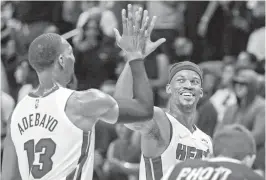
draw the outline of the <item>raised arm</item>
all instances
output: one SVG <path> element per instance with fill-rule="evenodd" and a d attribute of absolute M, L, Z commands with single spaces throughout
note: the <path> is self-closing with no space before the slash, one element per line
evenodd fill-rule
<path fill-rule="evenodd" d="M 142 9 L 140 9 L 135 14 L 136 18 L 133 18 L 132 6 L 128 4 L 128 18 L 126 18 L 126 10 L 122 10 L 123 33 L 121 37 L 118 30 L 114 29 L 116 38 L 117 45 L 125 52 L 132 74 L 133 98 L 115 97 L 114 99 L 110 96 L 103 93 L 97 90 L 89 90 L 85 92 L 82 92 L 78 99 L 79 99 L 81 111 L 80 113 L 85 115 L 85 116 L 104 120 L 110 123 L 114 123 L 117 119 L 121 122 L 125 123 L 138 122 L 144 121 L 152 118 L 153 114 L 153 97 L 152 90 L 149 84 L 143 61 L 144 57 L 156 49 L 161 44 L 165 41 L 165 39 L 161 39 L 153 43 L 149 40 L 149 35 L 154 25 L 156 18 L 154 17 L 149 25 L 148 24 L 147 11 L 145 11 L 142 23 L 142 25 L 140 25 L 142 13 Z"/>
<path fill-rule="evenodd" d="M 135 14 L 135 18 L 131 18 L 133 14 L 131 5 L 128 5 L 128 21 L 125 15 L 125 10 L 122 11 L 123 33 L 122 38 L 117 30 L 115 30 L 116 40 L 118 45 L 125 52 L 128 63 L 126 64 L 125 69 L 122 73 L 117 83 L 116 90 L 114 96 L 118 103 L 120 103 L 120 122 L 129 123 L 128 117 L 138 113 L 139 115 L 135 116 L 136 120 L 140 118 L 147 120 L 153 118 L 153 93 L 145 70 L 144 63 L 143 59 L 165 41 L 165 39 L 160 39 L 153 43 L 150 40 L 150 35 L 156 21 L 156 17 L 153 17 L 150 24 L 148 26 L 148 11 L 145 9 L 141 23 L 142 11 L 143 11 L 141 7 Z M 128 47 L 130 37 L 135 36 L 134 41 L 138 48 L 134 49 Z M 147 113 L 147 107 L 151 108 L 152 112 L 151 116 L 144 115 Z M 133 103 L 129 104 L 123 99 L 132 99 Z M 133 19 L 135 19 L 135 24 L 132 26 Z M 140 60 L 133 60 L 139 57 Z"/>
<path fill-rule="evenodd" d="M 118 92 L 115 92 L 115 96 L 114 96 L 118 103 L 119 107 L 119 122 L 127 123 L 141 121 L 151 119 L 153 115 L 153 93 L 145 70 L 144 63 L 143 59 L 165 41 L 165 39 L 161 39 L 153 43 L 149 39 L 150 34 L 154 26 L 155 20 L 156 22 L 156 17 L 153 17 L 151 22 L 148 26 L 148 11 L 145 10 L 142 19 L 142 7 L 136 13 L 133 13 L 132 6 L 128 4 L 128 18 L 126 18 L 126 11 L 122 10 L 123 33 L 122 38 L 119 33 L 115 28 L 116 41 L 119 47 L 125 52 L 128 63 L 128 65 L 125 65 L 130 67 L 132 75 L 132 94 L 128 97 L 117 96 Z M 118 85 L 115 91 L 120 91 Z M 135 18 L 132 17 L 135 14 Z M 133 24 L 133 19 L 135 20 Z"/>

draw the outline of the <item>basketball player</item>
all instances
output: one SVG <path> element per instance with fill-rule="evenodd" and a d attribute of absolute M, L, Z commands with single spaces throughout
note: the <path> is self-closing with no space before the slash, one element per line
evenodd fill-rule
<path fill-rule="evenodd" d="M 171 168 L 167 174 L 163 178 L 163 180 L 189 180 L 187 179 L 200 180 L 202 179 L 207 180 L 262 180 L 263 178 L 254 172 L 251 167 L 255 159 L 256 147 L 255 141 L 250 132 L 244 127 L 240 125 L 230 125 L 226 126 L 216 134 L 214 135 L 213 144 L 213 152 L 215 157 L 207 160 L 189 160 L 182 162 Z"/>
<path fill-rule="evenodd" d="M 35 92 L 29 94 L 19 102 L 11 116 L 7 138 L 5 144 L 3 168 L 2 176 L 4 180 L 9 180 L 17 178 L 19 173 L 14 172 L 18 165 L 22 180 L 32 179 L 53 180 L 88 180 L 92 179 L 94 151 L 94 126 L 98 120 L 102 120 L 108 123 L 142 121 L 151 118 L 153 113 L 153 102 L 152 91 L 150 87 L 144 67 L 142 50 L 145 45 L 147 30 L 150 29 L 148 19 L 142 20 L 142 25 L 140 26 L 142 14 L 139 10 L 136 14 L 136 21 L 133 22 L 133 16 L 130 10 L 126 19 L 126 10 L 122 10 L 123 24 L 123 33 L 122 38 L 117 30 L 115 30 L 117 37 L 118 35 L 117 43 L 125 53 L 132 70 L 133 78 L 133 89 L 135 99 L 114 99 L 110 96 L 95 89 L 91 89 L 84 91 L 75 91 L 67 89 L 63 87 L 69 82 L 74 72 L 73 73 L 75 59 L 73 55 L 72 48 L 68 42 L 59 35 L 50 33 L 39 36 L 32 42 L 29 48 L 29 62 L 38 74 L 40 86 Z M 154 42 L 151 47 L 155 49 L 165 40 Z M 131 4 L 128 9 L 132 9 Z"/>
<path fill-rule="evenodd" d="M 194 124 L 196 113 L 196 107 L 199 100 L 203 95 L 202 84 L 202 71 L 196 64 L 187 61 L 174 64 L 170 71 L 168 83 L 166 87 L 166 92 L 170 94 L 169 109 L 165 112 L 162 108 L 154 107 L 154 111 L 153 118 L 148 121 L 137 123 L 126 124 L 127 127 L 141 133 L 141 148 L 143 155 L 141 158 L 139 180 L 159 180 L 166 172 L 169 168 L 179 161 L 183 161 L 187 159 L 200 159 L 205 157 L 212 152 L 212 143 L 210 137 L 197 128 Z M 134 96 L 132 89 L 132 70 L 127 62 L 117 82 L 115 97 L 133 98 Z M 149 46 L 150 38 L 149 36 L 146 46 Z M 149 51 L 144 51 L 144 55 L 148 55 Z M 131 166 L 128 163 L 127 166 Z"/>

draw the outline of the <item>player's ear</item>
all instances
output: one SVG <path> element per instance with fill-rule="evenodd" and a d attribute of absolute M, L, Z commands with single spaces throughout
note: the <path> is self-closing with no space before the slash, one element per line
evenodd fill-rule
<path fill-rule="evenodd" d="M 256 157 L 256 155 L 248 155 L 244 157 L 242 161 L 242 163 L 249 167 L 253 167 L 252 166 L 254 162 Z"/>
<path fill-rule="evenodd" d="M 167 84 L 166 86 L 166 90 L 167 94 L 171 94 L 171 88 L 170 84 Z"/>
<path fill-rule="evenodd" d="M 63 59 L 63 55 L 61 53 L 58 58 L 58 63 L 60 67 L 60 68 L 64 69 L 65 68 L 65 64 Z"/>
<path fill-rule="evenodd" d="M 202 87 L 200 90 L 200 97 L 202 98 L 204 94 L 203 89 Z"/>

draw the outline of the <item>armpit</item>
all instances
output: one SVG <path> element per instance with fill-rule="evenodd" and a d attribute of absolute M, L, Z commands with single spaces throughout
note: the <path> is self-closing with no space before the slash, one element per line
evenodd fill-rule
<path fill-rule="evenodd" d="M 153 119 L 148 121 L 143 122 L 131 123 L 125 124 L 126 127 L 134 131 L 138 131 L 139 132 L 143 135 L 150 134 L 151 130 L 152 131 L 154 125 L 154 121 Z"/>
<path fill-rule="evenodd" d="M 158 126 L 159 125 L 153 125 L 151 129 L 147 132 L 146 137 L 149 137 L 159 142 L 162 142 L 160 141 L 164 139 L 161 137 L 161 135 L 160 130 Z"/>

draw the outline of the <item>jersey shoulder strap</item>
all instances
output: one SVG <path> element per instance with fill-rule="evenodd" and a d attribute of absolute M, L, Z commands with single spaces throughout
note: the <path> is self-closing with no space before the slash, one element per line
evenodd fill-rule
<path fill-rule="evenodd" d="M 57 93 L 56 95 L 57 101 L 57 105 L 59 105 L 65 109 L 66 104 L 69 98 L 72 94 L 74 91 L 74 90 L 69 89 L 61 87 L 60 87 L 58 91 L 55 93 Z"/>

